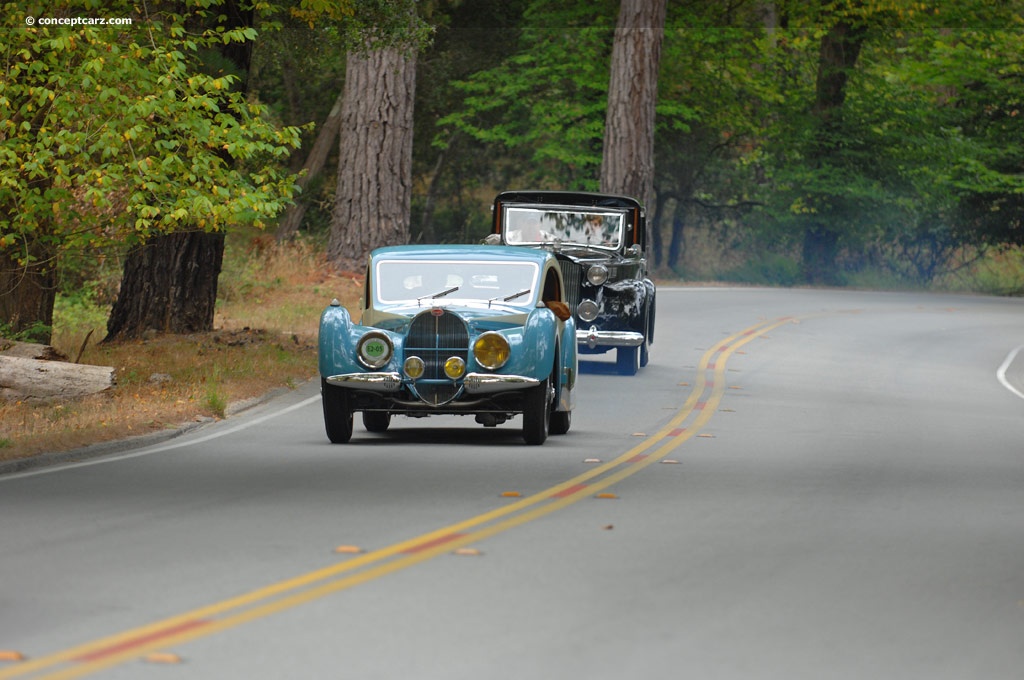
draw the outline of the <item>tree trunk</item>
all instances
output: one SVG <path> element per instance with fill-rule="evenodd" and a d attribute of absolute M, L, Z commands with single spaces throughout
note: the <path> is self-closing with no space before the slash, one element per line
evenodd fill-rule
<path fill-rule="evenodd" d="M 36 243 L 29 243 L 30 262 L 23 264 L 17 262 L 25 253 L 8 248 L 0 248 L 0 323 L 9 327 L 12 332 L 32 341 L 48 344 L 51 338 L 54 304 L 56 293 L 56 263 L 49 249 Z"/>
<path fill-rule="evenodd" d="M 808 152 L 809 165 L 814 166 L 830 155 L 835 149 L 835 130 L 839 123 L 837 119 L 845 103 L 846 87 L 850 73 L 854 67 L 867 35 L 867 28 L 840 21 L 823 36 L 820 47 L 815 100 L 811 111 L 817 119 L 817 136 Z M 840 234 L 835 228 L 823 223 L 814 223 L 805 228 L 802 258 L 802 266 L 808 282 L 812 284 L 835 285 L 839 279 L 836 269 L 836 258 L 839 250 Z"/>
<path fill-rule="evenodd" d="M 369 252 L 376 247 L 403 244 L 409 241 L 412 182 L 413 115 L 416 55 L 398 48 L 388 48 L 348 53 L 340 134 L 338 183 L 327 256 L 339 268 L 361 271 Z"/>
<path fill-rule="evenodd" d="M 93 394 L 113 387 L 115 368 L 100 366 L 0 355 L 0 400 L 14 401 L 36 399 L 64 400 Z"/>
<path fill-rule="evenodd" d="M 111 311 L 107 326 L 108 334 L 103 342 L 140 337 L 146 330 L 174 333 L 211 331 L 214 317 L 218 277 L 221 270 L 224 247 L 224 234 L 195 231 L 174 233 L 154 237 L 129 252 L 123 273 L 120 291 Z"/>
<path fill-rule="evenodd" d="M 338 97 L 325 121 L 319 131 L 303 167 L 304 173 L 296 182 L 303 191 L 321 173 L 337 137 L 340 125 L 344 91 Z M 308 197 L 300 195 L 299 199 L 287 209 L 279 223 L 275 234 L 278 241 L 290 239 L 297 233 L 309 203 Z"/>
<path fill-rule="evenodd" d="M 666 13 L 666 0 L 622 0 L 613 46 L 601 174 L 601 191 L 633 196 L 648 206 L 652 206 L 654 197 L 654 140 L 658 74 Z"/>

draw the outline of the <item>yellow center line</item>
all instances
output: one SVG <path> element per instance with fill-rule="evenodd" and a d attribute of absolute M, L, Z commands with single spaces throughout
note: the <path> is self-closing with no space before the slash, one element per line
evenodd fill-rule
<path fill-rule="evenodd" d="M 474 517 L 357 557 L 169 618 L 27 661 L 0 671 L 0 680 L 22 676 L 70 663 L 43 677 L 53 680 L 80 677 L 176 645 L 249 622 L 395 572 L 548 515 L 634 475 L 697 434 L 708 423 L 724 394 L 726 361 L 741 346 L 795 319 L 787 318 L 758 324 L 716 343 L 701 358 L 693 388 L 681 408 L 658 432 L 614 459 L 531 496 Z M 715 371 L 710 396 L 702 402 L 709 370 Z M 692 425 L 684 430 L 679 428 L 696 412 Z M 641 454 L 653 448 L 654 454 Z"/>

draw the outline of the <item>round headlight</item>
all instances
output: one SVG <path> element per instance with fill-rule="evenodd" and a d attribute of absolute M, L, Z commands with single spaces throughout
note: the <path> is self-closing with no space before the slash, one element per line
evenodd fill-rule
<path fill-rule="evenodd" d="M 604 283 L 608 279 L 609 271 L 605 265 L 601 264 L 595 264 L 588 268 L 586 275 L 588 282 L 595 286 L 598 286 Z"/>
<path fill-rule="evenodd" d="M 420 378 L 424 374 L 425 368 L 425 363 L 419 356 L 410 356 L 405 360 L 403 368 L 406 375 L 413 380 Z"/>
<path fill-rule="evenodd" d="M 477 338 L 473 345 L 474 357 L 479 365 L 490 370 L 496 370 L 502 367 L 508 360 L 510 356 L 510 347 L 506 338 L 499 333 L 491 331 L 484 333 Z"/>
<path fill-rule="evenodd" d="M 376 331 L 371 331 L 362 336 L 357 344 L 357 358 L 362 365 L 370 369 L 378 369 L 386 365 L 391 358 L 393 351 L 393 345 L 389 337 L 384 333 Z"/>
<path fill-rule="evenodd" d="M 465 372 L 465 361 L 459 357 L 454 356 L 447 359 L 444 364 L 444 372 L 450 379 L 455 380 L 463 376 Z"/>
<path fill-rule="evenodd" d="M 577 308 L 577 313 L 580 319 L 587 322 L 595 321 L 599 313 L 599 306 L 594 300 L 586 299 L 580 302 Z"/>

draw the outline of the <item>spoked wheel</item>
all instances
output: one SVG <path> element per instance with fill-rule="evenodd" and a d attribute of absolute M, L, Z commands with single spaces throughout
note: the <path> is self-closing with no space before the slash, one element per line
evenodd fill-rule
<path fill-rule="evenodd" d="M 346 443 L 350 440 L 353 428 L 353 413 L 348 400 L 348 396 L 343 389 L 328 383 L 322 379 L 322 401 L 326 433 L 330 442 L 336 444 Z"/>
<path fill-rule="evenodd" d="M 544 443 L 549 433 L 551 417 L 551 406 L 553 399 L 553 391 L 549 379 L 545 379 L 541 384 L 528 389 L 524 395 L 525 401 L 523 415 L 523 438 L 528 445 L 539 445 Z"/>

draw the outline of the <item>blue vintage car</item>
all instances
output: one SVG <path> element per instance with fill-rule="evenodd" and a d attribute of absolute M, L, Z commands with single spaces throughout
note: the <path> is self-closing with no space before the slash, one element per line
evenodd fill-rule
<path fill-rule="evenodd" d="M 395 415 L 422 417 L 439 414 L 475 415 L 476 422 L 492 427 L 522 413 L 522 434 L 527 444 L 542 444 L 549 434 L 563 434 L 569 430 L 578 368 L 575 324 L 566 303 L 566 292 L 557 259 L 545 251 L 503 246 L 393 246 L 373 251 L 369 259 L 359 324 L 353 321 L 348 311 L 335 300 L 322 314 L 319 335 L 319 371 L 321 375 L 323 411 L 328 439 L 334 443 L 349 442 L 353 431 L 353 412 L 360 411 L 366 431 L 384 432 Z"/>

